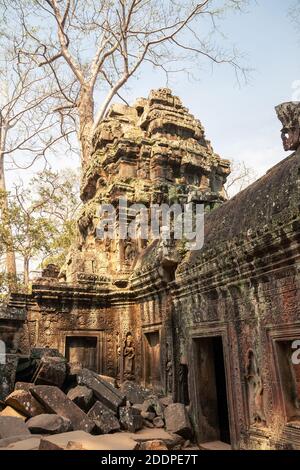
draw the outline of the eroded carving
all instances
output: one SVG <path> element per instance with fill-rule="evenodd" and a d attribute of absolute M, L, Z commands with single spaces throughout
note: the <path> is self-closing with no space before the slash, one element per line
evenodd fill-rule
<path fill-rule="evenodd" d="M 129 380 L 133 380 L 135 376 L 134 372 L 134 368 L 135 364 L 134 365 L 135 357 L 135 349 L 134 342 L 132 334 L 128 332 L 125 339 L 123 352 L 124 364 L 123 372 L 124 378 Z"/>
<path fill-rule="evenodd" d="M 258 426 L 262 426 L 266 425 L 266 421 L 264 409 L 264 391 L 263 384 L 255 353 L 251 348 L 247 354 L 246 377 L 248 396 L 248 405 L 249 409 L 250 425 Z"/>
<path fill-rule="evenodd" d="M 283 126 L 281 134 L 283 145 L 285 151 L 295 151 L 299 148 L 300 144 L 300 102 L 287 102 L 277 106 L 276 108 L 277 115 Z"/>

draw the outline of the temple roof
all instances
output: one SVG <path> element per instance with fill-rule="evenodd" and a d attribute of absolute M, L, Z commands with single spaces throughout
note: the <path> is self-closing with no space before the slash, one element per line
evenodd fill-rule
<path fill-rule="evenodd" d="M 300 150 L 294 153 L 273 167 L 263 176 L 244 190 L 218 208 L 207 214 L 205 218 L 204 237 L 204 245 L 202 249 L 198 251 L 192 251 L 187 254 L 182 264 L 194 264 L 207 250 L 218 247 L 218 245 L 228 242 L 234 239 L 245 239 L 253 237 L 256 232 L 267 227 L 273 227 L 287 223 L 299 215 L 300 187 Z"/>

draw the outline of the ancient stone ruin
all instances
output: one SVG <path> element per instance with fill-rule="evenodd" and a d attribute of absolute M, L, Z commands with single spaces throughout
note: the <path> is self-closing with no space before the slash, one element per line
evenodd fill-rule
<path fill-rule="evenodd" d="M 0 312 L 0 335 L 8 345 L 6 364 L 0 364 L 1 381 L 0 444 L 15 446 L 13 437 L 4 433 L 1 418 L 19 419 L 19 434 L 34 440 L 31 448 L 80 448 L 84 433 L 89 433 L 89 448 L 106 445 L 110 448 L 182 448 L 191 442 L 205 448 L 260 449 L 300 449 L 300 352 L 300 270 L 299 176 L 300 172 L 300 103 L 285 103 L 275 108 L 283 126 L 282 135 L 284 148 L 294 152 L 270 170 L 260 179 L 227 202 L 223 186 L 230 171 L 230 162 L 218 156 L 205 136 L 203 126 L 167 88 L 150 92 L 149 99 L 140 99 L 133 106 L 113 105 L 94 135 L 92 156 L 82 176 L 81 195 L 84 204 L 79 220 L 76 240 L 62 270 L 50 265 L 33 285 L 31 295 L 13 294 L 7 307 Z M 149 214 L 153 205 L 176 204 L 183 209 L 187 203 L 202 204 L 205 212 L 204 245 L 197 249 L 188 249 L 187 240 L 152 236 L 122 237 L 122 222 L 135 220 L 138 205 L 143 205 Z M 118 216 L 113 221 L 115 237 L 99 237 L 99 226 L 109 229 L 99 208 L 111 204 Z M 127 205 L 120 210 L 120 200 L 127 200 Z"/>

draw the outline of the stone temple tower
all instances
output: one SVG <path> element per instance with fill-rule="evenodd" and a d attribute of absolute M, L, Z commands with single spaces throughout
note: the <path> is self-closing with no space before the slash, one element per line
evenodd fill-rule
<path fill-rule="evenodd" d="M 98 209 L 101 204 L 113 204 L 117 209 L 119 198 L 126 198 L 129 204 L 143 204 L 149 208 L 154 204 L 171 203 L 175 201 L 181 204 L 191 201 L 204 203 L 207 211 L 217 206 L 225 200 L 224 183 L 230 171 L 228 161 L 222 159 L 214 152 L 210 142 L 206 139 L 203 126 L 182 104 L 179 98 L 173 95 L 170 89 L 163 88 L 151 91 L 148 99 L 138 99 L 132 107 L 119 104 L 113 105 L 95 133 L 93 140 L 93 149 L 90 161 L 83 174 L 81 196 L 84 203 L 83 209 L 78 221 L 78 234 L 76 242 L 61 273 L 61 278 L 74 283 L 112 284 L 117 287 L 125 287 L 140 254 L 153 240 L 142 240 L 133 239 L 121 240 L 117 237 L 112 240 L 97 239 L 96 230 L 99 223 Z"/>

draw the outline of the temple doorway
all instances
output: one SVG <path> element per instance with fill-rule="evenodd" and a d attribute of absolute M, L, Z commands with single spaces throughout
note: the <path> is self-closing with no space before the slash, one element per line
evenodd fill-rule
<path fill-rule="evenodd" d="M 160 391 L 161 389 L 161 378 L 160 355 L 160 337 L 159 330 L 155 330 L 144 334 L 144 373 L 144 380 L 146 388 L 151 388 Z"/>
<path fill-rule="evenodd" d="M 198 439 L 199 443 L 218 441 L 225 443 L 230 444 L 230 438 L 229 417 L 227 395 L 226 378 L 222 336 L 199 338 L 194 339 L 195 353 L 195 362 L 194 366 L 195 374 L 195 383 L 196 387 L 195 394 L 197 414 L 198 432 Z"/>
<path fill-rule="evenodd" d="M 97 337 L 89 336 L 66 336 L 66 345 L 65 349 L 66 353 L 66 357 L 70 363 L 75 364 L 80 364 L 83 368 L 87 368 L 96 372 L 97 372 Z"/>

